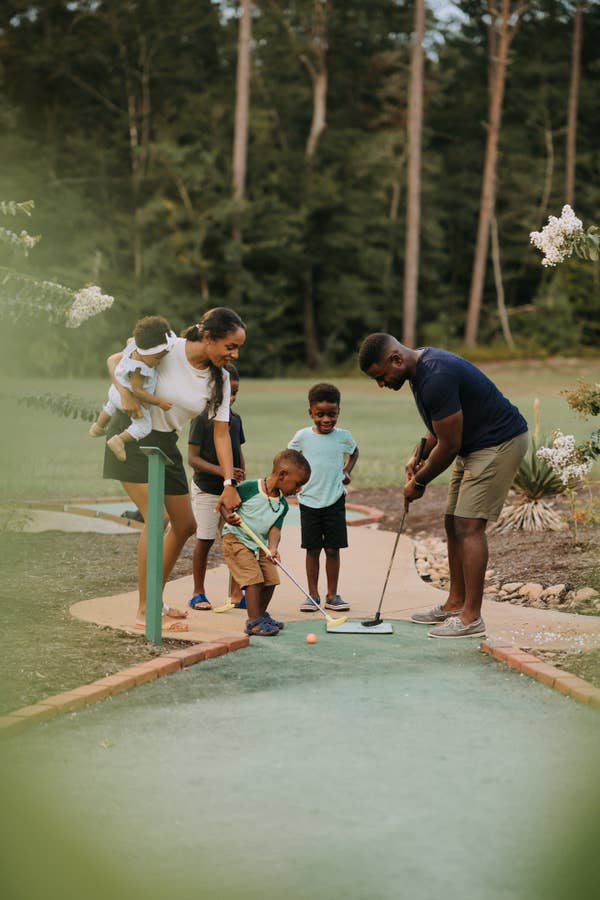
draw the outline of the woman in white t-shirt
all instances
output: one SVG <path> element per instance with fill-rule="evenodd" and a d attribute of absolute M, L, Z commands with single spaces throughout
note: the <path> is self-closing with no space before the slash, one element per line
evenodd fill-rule
<path fill-rule="evenodd" d="M 246 337 L 246 327 L 236 312 L 223 307 L 218 307 L 206 312 L 199 323 L 190 327 L 172 343 L 171 348 L 156 369 L 158 377 L 155 396 L 172 403 L 168 411 L 154 405 L 151 410 L 153 431 L 143 440 L 144 445 L 159 447 L 174 463 L 165 467 L 165 506 L 169 519 L 169 526 L 165 535 L 163 560 L 164 578 L 168 577 L 187 539 L 195 533 L 196 525 L 190 502 L 188 482 L 181 454 L 177 446 L 178 432 L 187 422 L 207 409 L 214 422 L 214 441 L 219 463 L 225 475 L 224 488 L 218 503 L 229 511 L 240 503 L 233 474 L 233 462 L 228 422 L 230 402 L 229 376 L 224 367 L 237 358 Z M 120 461 L 108 449 L 105 453 L 103 477 L 121 481 L 126 492 L 147 521 L 148 493 L 148 459 L 140 450 L 137 441 L 126 444 L 126 460 Z M 120 395 L 122 412 L 115 413 L 108 428 L 107 437 L 122 432 L 127 423 L 141 415 L 140 404 L 133 394 L 114 379 L 114 372 L 122 353 L 110 356 L 107 362 L 112 381 Z M 135 625 L 144 628 L 146 599 L 146 530 L 145 526 L 138 545 L 138 569 L 139 601 Z M 187 623 L 180 621 L 188 614 L 164 605 L 163 631 L 187 631 Z"/>

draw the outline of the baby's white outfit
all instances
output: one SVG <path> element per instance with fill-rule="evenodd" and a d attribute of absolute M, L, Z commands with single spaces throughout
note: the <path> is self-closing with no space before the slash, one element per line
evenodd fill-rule
<path fill-rule="evenodd" d="M 133 372 L 139 371 L 142 377 L 142 386 L 147 393 L 155 394 L 158 376 L 156 369 L 136 359 L 131 359 L 132 352 L 137 349 L 135 342 L 131 340 L 123 350 L 122 357 L 115 369 L 114 378 L 124 387 L 131 390 L 130 376 Z M 126 430 L 134 440 L 138 441 L 148 435 L 152 429 L 151 410 L 146 406 L 140 403 L 141 417 L 136 419 L 132 419 Z M 116 410 L 122 411 L 121 400 L 119 392 L 115 386 L 111 385 L 109 389 L 107 402 L 103 408 L 106 413 L 112 416 Z"/>

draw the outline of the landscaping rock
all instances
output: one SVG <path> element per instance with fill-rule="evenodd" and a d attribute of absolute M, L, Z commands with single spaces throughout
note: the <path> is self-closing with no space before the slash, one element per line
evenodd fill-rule
<path fill-rule="evenodd" d="M 540 598 L 544 589 L 542 584 L 538 583 L 527 583 L 522 585 L 518 592 L 521 597 L 530 602 L 532 602 Z"/>
<path fill-rule="evenodd" d="M 589 588 L 582 588 L 574 592 L 573 598 L 574 602 L 581 603 L 588 603 L 595 600 L 599 599 L 599 595 L 597 590 L 587 587 Z"/>
<path fill-rule="evenodd" d="M 505 583 L 502 587 L 503 590 L 510 594 L 519 590 L 523 586 L 523 582 L 517 582 L 513 583 Z"/>
<path fill-rule="evenodd" d="M 559 598 L 563 597 L 566 592 L 566 584 L 557 584 L 548 587 L 544 589 L 541 595 L 542 599 L 548 600 L 549 601 L 554 598 Z"/>

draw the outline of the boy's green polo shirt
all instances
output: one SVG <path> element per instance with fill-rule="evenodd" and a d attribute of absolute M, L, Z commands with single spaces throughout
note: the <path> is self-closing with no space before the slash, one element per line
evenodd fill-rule
<path fill-rule="evenodd" d="M 311 476 L 308 482 L 303 486 L 298 498 L 301 504 L 314 508 L 324 508 L 336 502 L 344 494 L 343 475 L 344 457 L 353 453 L 356 448 L 356 443 L 349 431 L 337 427 L 327 434 L 318 434 L 311 426 L 297 432 L 287 446 L 301 452 L 307 459 L 311 467 Z"/>
<path fill-rule="evenodd" d="M 268 497 L 264 491 L 259 480 L 249 480 L 240 484 L 237 489 L 242 501 L 241 505 L 236 511 L 247 525 L 268 545 L 268 535 L 271 527 L 281 528 L 289 507 L 286 497 Z M 255 553 L 259 549 L 255 542 L 239 527 L 225 523 L 222 533 L 231 533 Z"/>

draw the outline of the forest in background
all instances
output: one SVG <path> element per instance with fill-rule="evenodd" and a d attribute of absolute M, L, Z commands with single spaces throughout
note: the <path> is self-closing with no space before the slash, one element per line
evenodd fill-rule
<path fill-rule="evenodd" d="M 504 37 L 505 67 L 489 233 L 485 238 L 482 301 L 471 354 L 594 352 L 600 337 L 599 265 L 574 259 L 555 269 L 542 267 L 528 236 L 569 200 L 585 226 L 600 220 L 600 4 L 544 0 L 528 3 L 470 0 L 436 6 L 388 0 L 213 2 L 206 0 L 50 0 L 40 3 L 5 0 L 0 11 L 0 200 L 36 200 L 35 216 L 21 225 L 43 239 L 26 261 L 10 260 L 37 277 L 72 286 L 94 283 L 116 298 L 112 309 L 73 332 L 45 323 L 42 316 L 3 325 L 2 359 L 13 372 L 84 375 L 102 373 L 104 356 L 120 346 L 140 315 L 162 312 L 179 331 L 212 305 L 236 307 L 250 328 L 241 372 L 265 377 L 319 368 L 351 370 L 361 338 L 374 329 L 403 334 L 406 260 L 418 261 L 414 341 L 463 351 L 482 201 L 482 182 L 497 73 Z M 407 250 L 407 183 L 415 23 L 419 4 L 424 11 L 418 200 L 417 254 Z M 246 34 L 247 74 L 239 68 L 243 10 L 251 11 L 251 37 Z M 247 147 L 240 148 L 240 95 L 248 91 Z M 514 348 L 508 348 L 498 309 L 501 292 Z M 11 352 L 25 333 L 29 352 Z M 578 49 L 573 37 L 578 16 L 581 40 Z"/>

